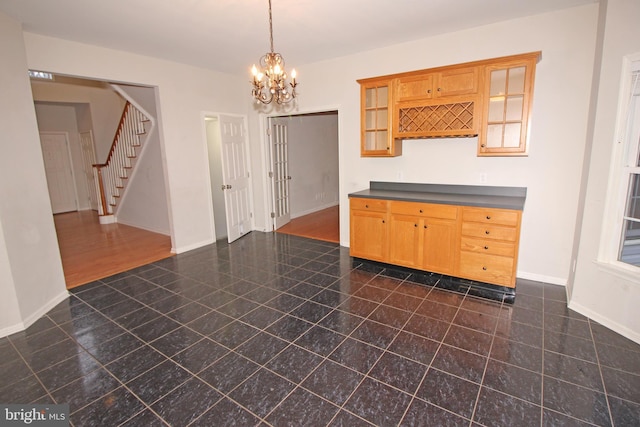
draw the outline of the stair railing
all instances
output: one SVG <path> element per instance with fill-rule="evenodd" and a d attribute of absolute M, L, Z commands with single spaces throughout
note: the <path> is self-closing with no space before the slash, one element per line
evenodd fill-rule
<path fill-rule="evenodd" d="M 93 165 L 96 187 L 99 197 L 98 212 L 100 216 L 113 215 L 120 196 L 125 187 L 130 170 L 137 155 L 136 148 L 141 146 L 140 136 L 146 133 L 145 124 L 149 119 L 128 101 L 125 106 L 112 144 L 105 163 Z"/>

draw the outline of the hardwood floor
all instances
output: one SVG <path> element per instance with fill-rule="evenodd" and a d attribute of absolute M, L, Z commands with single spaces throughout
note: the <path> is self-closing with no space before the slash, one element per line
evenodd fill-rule
<path fill-rule="evenodd" d="M 293 219 L 287 224 L 277 230 L 280 233 L 296 235 L 321 240 L 339 244 L 340 239 L 339 224 L 339 206 L 335 206 L 317 212 Z"/>
<path fill-rule="evenodd" d="M 71 288 L 84 284 L 149 263 L 172 256 L 171 249 L 171 240 L 169 236 L 164 235 L 121 224 L 99 224 L 97 212 L 93 211 L 81 211 L 54 215 L 54 220 L 57 233 L 67 288 Z"/>

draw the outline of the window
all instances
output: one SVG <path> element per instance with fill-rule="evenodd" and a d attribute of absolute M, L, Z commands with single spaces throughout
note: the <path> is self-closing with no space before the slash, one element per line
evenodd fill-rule
<path fill-rule="evenodd" d="M 624 147 L 621 182 L 624 187 L 625 205 L 622 220 L 622 228 L 617 261 L 640 267 L 640 61 L 633 61 L 631 65 L 631 76 L 628 95 L 629 102 L 624 123 L 623 143 Z"/>

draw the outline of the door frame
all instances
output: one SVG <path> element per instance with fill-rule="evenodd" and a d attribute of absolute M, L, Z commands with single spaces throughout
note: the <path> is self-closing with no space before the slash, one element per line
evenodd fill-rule
<path fill-rule="evenodd" d="M 260 142 L 263 170 L 264 172 L 262 181 L 264 194 L 264 216 L 265 232 L 274 232 L 275 226 L 275 219 L 270 216 L 274 202 L 274 196 L 269 173 L 271 169 L 270 146 L 271 142 L 270 137 L 267 133 L 269 130 L 270 119 L 281 117 L 292 117 L 318 113 L 322 113 L 336 111 L 338 115 L 338 166 L 339 174 L 338 178 L 339 186 L 339 192 L 338 196 L 340 205 L 340 200 L 342 196 L 342 176 L 340 136 L 341 122 L 341 110 L 340 106 L 335 105 L 323 107 L 306 109 L 296 109 L 295 112 L 265 113 L 259 114 L 260 138 Z"/>
<path fill-rule="evenodd" d="M 215 118 L 219 121 L 221 120 L 220 116 L 225 116 L 242 118 L 245 129 L 245 138 L 244 142 L 245 146 L 246 158 L 250 173 L 253 174 L 253 170 L 251 160 L 251 145 L 249 140 L 248 123 L 247 115 L 239 114 L 216 112 L 211 112 L 203 111 L 201 114 L 201 119 L 204 147 L 206 155 L 204 160 L 207 172 L 206 186 L 208 190 L 208 194 L 210 202 L 208 205 L 208 212 L 210 220 L 211 233 L 214 243 L 217 239 L 215 228 L 215 219 L 213 207 L 212 189 L 210 175 L 211 177 L 211 166 L 209 161 L 208 152 L 209 148 L 208 143 L 206 120 L 208 118 Z M 248 187 L 249 195 L 250 210 L 253 214 L 255 211 L 254 207 L 253 176 L 250 176 Z M 251 229 L 246 232 L 245 235 L 256 229 L 255 224 L 255 213 L 251 218 Z"/>
<path fill-rule="evenodd" d="M 71 151 L 71 144 L 69 136 L 69 132 L 65 131 L 39 131 L 39 137 L 41 146 L 41 150 L 43 150 L 42 146 L 41 135 L 63 135 L 66 140 L 66 154 L 69 162 L 69 166 L 71 171 L 72 179 L 75 209 L 74 211 L 79 211 L 78 192 L 76 180 L 76 171 L 74 166 L 73 157 Z M 50 193 L 49 195 L 50 199 L 51 197 Z"/>

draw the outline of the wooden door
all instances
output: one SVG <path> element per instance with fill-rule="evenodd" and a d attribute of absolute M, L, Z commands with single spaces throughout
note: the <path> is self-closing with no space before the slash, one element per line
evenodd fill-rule
<path fill-rule="evenodd" d="M 77 199 L 67 134 L 56 132 L 41 132 L 40 135 L 44 163 L 53 214 L 73 211 L 77 211 Z"/>
<path fill-rule="evenodd" d="M 273 229 L 276 230 L 289 222 L 291 218 L 290 213 L 290 188 L 289 181 L 293 178 L 289 175 L 288 154 L 288 131 L 286 122 L 275 118 L 271 118 L 269 135 L 270 137 L 271 170 L 269 174 L 272 184 L 272 188 L 273 202 L 272 207 Z"/>
<path fill-rule="evenodd" d="M 251 222 L 251 196 L 248 145 L 243 117 L 237 117 L 220 115 L 220 122 L 222 167 L 226 217 L 227 221 L 228 242 L 234 241 L 252 229 Z"/>

